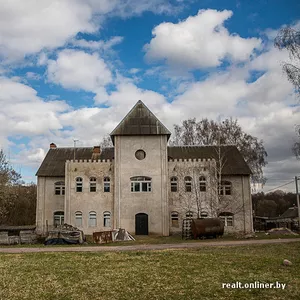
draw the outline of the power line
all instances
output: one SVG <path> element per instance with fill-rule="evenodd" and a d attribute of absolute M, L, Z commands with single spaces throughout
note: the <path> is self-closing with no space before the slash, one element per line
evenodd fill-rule
<path fill-rule="evenodd" d="M 295 180 L 293 180 L 289 182 L 284 184 L 271 189 L 263 193 L 269 193 L 269 192 L 277 189 L 290 184 L 295 182 L 293 181 Z"/>

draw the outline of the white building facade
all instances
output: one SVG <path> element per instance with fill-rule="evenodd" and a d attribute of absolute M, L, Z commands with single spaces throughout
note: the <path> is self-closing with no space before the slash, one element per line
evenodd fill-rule
<path fill-rule="evenodd" d="M 251 171 L 235 146 L 222 146 L 217 149 L 215 146 L 193 146 L 171 147 L 167 145 L 171 133 L 140 100 L 132 109 L 111 134 L 114 147 L 102 149 L 98 146 L 85 148 L 58 148 L 53 142 L 37 173 L 37 183 L 38 187 L 36 219 L 37 233 L 44 234 L 54 227 L 66 223 L 82 229 L 85 234 L 117 228 L 124 228 L 132 234 L 155 234 L 164 236 L 181 232 L 182 219 L 189 218 L 220 217 L 224 222 L 226 232 L 253 232 L 250 178 Z M 218 162 L 216 152 L 221 150 L 224 160 L 224 167 L 218 181 L 216 174 Z"/>

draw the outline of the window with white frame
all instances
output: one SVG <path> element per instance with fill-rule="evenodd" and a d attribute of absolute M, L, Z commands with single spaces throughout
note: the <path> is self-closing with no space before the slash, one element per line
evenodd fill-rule
<path fill-rule="evenodd" d="M 231 195 L 232 191 L 232 185 L 230 181 L 221 181 L 221 184 L 219 186 L 219 195 Z"/>
<path fill-rule="evenodd" d="M 190 218 L 189 219 L 193 218 L 193 212 L 192 211 L 188 211 L 187 213 L 186 211 L 186 218 Z"/>
<path fill-rule="evenodd" d="M 110 192 L 110 177 L 104 177 L 104 192 Z"/>
<path fill-rule="evenodd" d="M 91 177 L 90 180 L 90 192 L 96 192 L 96 188 L 97 182 L 96 177 Z"/>
<path fill-rule="evenodd" d="M 192 178 L 189 176 L 187 176 L 184 178 L 185 182 L 185 191 L 187 192 L 191 192 L 192 190 Z"/>
<path fill-rule="evenodd" d="M 63 181 L 58 181 L 60 182 L 55 182 L 55 195 L 65 195 L 65 182 Z"/>
<path fill-rule="evenodd" d="M 75 213 L 75 226 L 78 227 L 82 227 L 82 212 L 78 211 L 76 212 Z"/>
<path fill-rule="evenodd" d="M 171 192 L 177 192 L 178 188 L 178 186 L 177 177 L 173 176 L 173 178 L 172 176 L 170 180 L 171 188 Z"/>
<path fill-rule="evenodd" d="M 64 212 L 62 211 L 55 211 L 53 217 L 54 215 L 54 223 L 53 223 L 55 227 L 59 226 L 64 224 Z"/>
<path fill-rule="evenodd" d="M 200 192 L 206 192 L 206 177 L 202 175 L 202 176 L 199 177 L 199 186 Z"/>
<path fill-rule="evenodd" d="M 76 180 L 76 192 L 82 192 L 83 190 L 83 179 L 81 177 L 77 177 Z"/>
<path fill-rule="evenodd" d="M 219 218 L 220 218 L 224 225 L 224 226 L 228 227 L 232 227 L 234 224 L 234 217 L 233 213 L 227 212 L 223 212 L 219 214 Z"/>
<path fill-rule="evenodd" d="M 111 227 L 111 213 L 107 211 L 106 211 L 103 213 L 104 227 Z"/>
<path fill-rule="evenodd" d="M 207 218 L 208 217 L 208 213 L 204 211 L 203 210 L 200 214 L 200 218 Z"/>
<path fill-rule="evenodd" d="M 152 189 L 151 182 L 151 178 L 149 177 L 139 176 L 135 176 L 137 177 L 131 177 L 131 192 L 151 192 L 151 187 Z"/>
<path fill-rule="evenodd" d="M 96 227 L 97 225 L 97 215 L 95 211 L 91 211 L 90 213 L 89 211 L 89 227 Z"/>
<path fill-rule="evenodd" d="M 173 227 L 177 227 L 178 229 L 179 225 L 179 216 L 178 212 L 173 211 L 172 213 L 171 211 L 171 226 Z"/>

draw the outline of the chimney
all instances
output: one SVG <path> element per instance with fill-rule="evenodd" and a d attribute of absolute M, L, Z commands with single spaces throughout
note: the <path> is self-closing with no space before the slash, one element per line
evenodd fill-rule
<path fill-rule="evenodd" d="M 51 143 L 50 145 L 50 149 L 56 149 L 57 147 L 55 143 Z"/>
<path fill-rule="evenodd" d="M 93 153 L 100 154 L 101 152 L 100 146 L 94 146 L 93 151 Z"/>

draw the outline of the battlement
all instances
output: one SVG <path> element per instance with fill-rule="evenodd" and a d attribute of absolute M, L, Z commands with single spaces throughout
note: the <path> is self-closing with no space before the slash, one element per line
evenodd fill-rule
<path fill-rule="evenodd" d="M 190 159 L 168 159 L 168 162 L 184 162 L 182 163 L 187 162 L 200 162 L 205 164 L 206 163 L 215 162 L 215 160 L 213 159 L 200 159 L 196 158 L 194 159 L 188 158 Z"/>
<path fill-rule="evenodd" d="M 90 160 L 84 159 L 80 159 L 78 160 L 66 160 L 66 163 L 91 163 L 95 164 L 104 163 L 112 163 L 113 161 L 114 160 L 106 159 L 100 160 L 96 160 L 88 159 Z"/>

